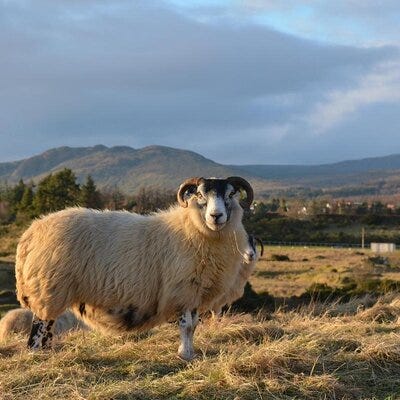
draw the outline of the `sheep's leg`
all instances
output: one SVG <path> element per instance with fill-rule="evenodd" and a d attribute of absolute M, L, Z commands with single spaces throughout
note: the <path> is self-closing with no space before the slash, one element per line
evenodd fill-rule
<path fill-rule="evenodd" d="M 54 320 L 49 320 L 47 321 L 39 319 L 35 314 L 32 323 L 32 327 L 30 335 L 28 342 L 28 348 L 33 349 L 31 350 L 46 349 L 51 348 L 52 341 L 53 335 L 54 324 Z"/>
<path fill-rule="evenodd" d="M 179 319 L 179 324 L 181 340 L 181 343 L 178 350 L 178 355 L 185 360 L 189 361 L 195 357 L 195 354 L 193 344 L 193 335 L 196 327 L 199 321 L 199 317 L 196 309 L 192 311 L 187 310 Z"/>

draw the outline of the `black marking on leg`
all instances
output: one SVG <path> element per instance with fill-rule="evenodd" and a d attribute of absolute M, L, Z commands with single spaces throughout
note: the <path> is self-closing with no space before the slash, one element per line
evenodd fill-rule
<path fill-rule="evenodd" d="M 35 340 L 34 339 L 38 336 L 39 330 L 41 326 L 41 322 L 39 321 L 33 321 L 30 335 L 28 341 L 28 347 L 31 348 L 34 346 L 35 342 Z"/>
<path fill-rule="evenodd" d="M 53 320 L 49 320 L 46 328 L 46 331 L 49 332 L 51 331 L 55 321 Z"/>
<path fill-rule="evenodd" d="M 52 337 L 52 334 L 50 333 L 48 333 L 44 335 L 42 339 L 42 348 L 47 348 L 49 344 L 50 345 Z"/>
<path fill-rule="evenodd" d="M 86 308 L 85 303 L 80 303 L 79 308 L 80 315 L 82 316 L 86 315 Z"/>

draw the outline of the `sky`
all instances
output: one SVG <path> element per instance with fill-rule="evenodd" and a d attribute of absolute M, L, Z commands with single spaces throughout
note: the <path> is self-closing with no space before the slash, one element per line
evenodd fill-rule
<path fill-rule="evenodd" d="M 313 0 L 203 0 L 0 0 L 0 162 L 22 159 L 57 146 L 127 145 L 136 148 L 154 144 L 189 149 L 221 163 L 234 164 L 317 164 L 400 153 L 400 2 L 396 0 Z"/>

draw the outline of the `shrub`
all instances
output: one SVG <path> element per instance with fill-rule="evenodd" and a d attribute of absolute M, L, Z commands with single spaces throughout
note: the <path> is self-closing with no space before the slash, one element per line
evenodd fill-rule
<path fill-rule="evenodd" d="M 271 257 L 271 261 L 290 261 L 290 259 L 288 255 L 280 254 L 272 254 Z"/>

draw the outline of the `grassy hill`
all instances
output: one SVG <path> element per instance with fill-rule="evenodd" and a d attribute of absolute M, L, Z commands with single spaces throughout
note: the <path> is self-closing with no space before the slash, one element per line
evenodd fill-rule
<path fill-rule="evenodd" d="M 388 195 L 399 193 L 400 189 L 400 154 L 395 154 L 387 156 L 346 161 L 331 164 L 317 165 L 249 165 L 231 166 L 239 171 L 244 171 L 252 175 L 260 178 L 272 180 L 287 188 L 302 187 L 317 189 L 322 189 L 324 193 L 337 197 Z"/>
<path fill-rule="evenodd" d="M 368 158 L 357 160 L 349 160 L 331 164 L 311 165 L 242 165 L 233 167 L 264 178 L 290 181 L 294 179 L 326 179 L 341 176 L 352 176 L 361 175 L 373 171 L 383 173 L 383 171 L 390 174 L 394 171 L 400 170 L 400 154 L 394 154 L 389 156 Z"/>
<path fill-rule="evenodd" d="M 214 162 L 194 152 L 161 146 L 151 146 L 140 149 L 135 149 L 124 146 L 108 147 L 100 145 L 92 147 L 77 148 L 63 147 L 49 150 L 39 155 L 26 159 L 10 163 L 0 163 L 0 181 L 16 182 L 20 179 L 37 181 L 49 173 L 58 171 L 64 168 L 71 168 L 82 182 L 87 175 L 91 175 L 100 188 L 111 189 L 117 187 L 121 190 L 128 193 L 136 193 L 141 187 L 149 186 L 167 189 L 176 189 L 183 180 L 191 176 L 227 176 L 234 175 L 238 172 L 229 167 Z M 242 171 L 242 175 L 250 179 L 256 189 L 272 188 L 273 184 L 261 178 L 255 177 Z"/>
<path fill-rule="evenodd" d="M 117 187 L 127 193 L 136 193 L 140 187 L 150 186 L 173 190 L 188 176 L 218 176 L 241 175 L 250 180 L 254 186 L 258 195 L 291 195 L 300 193 L 306 195 L 317 189 L 316 194 L 330 194 L 334 197 L 385 195 L 392 195 L 400 192 L 400 155 L 349 161 L 332 164 L 310 166 L 298 165 L 221 165 L 194 152 L 161 146 L 151 146 L 140 149 L 135 149 L 125 146 L 108 147 L 101 145 L 91 147 L 83 147 L 79 148 L 63 147 L 51 149 L 41 154 L 22 160 L 0 164 L 0 182 L 16 183 L 20 178 L 37 181 L 48 174 L 66 168 L 71 168 L 82 182 L 88 174 L 92 175 L 99 187 L 111 189 Z"/>

